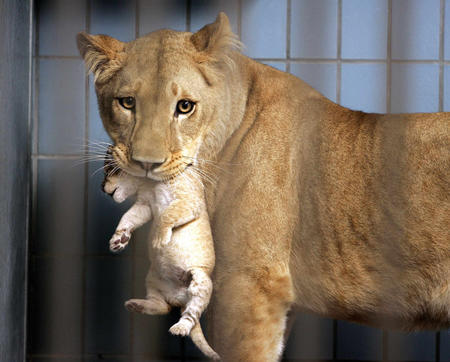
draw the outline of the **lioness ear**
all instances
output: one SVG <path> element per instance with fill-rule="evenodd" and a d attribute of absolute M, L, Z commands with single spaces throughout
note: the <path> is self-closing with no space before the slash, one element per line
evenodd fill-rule
<path fill-rule="evenodd" d="M 77 35 L 77 42 L 78 48 L 86 64 L 87 69 L 94 74 L 95 82 L 98 83 L 103 83 L 110 79 L 123 65 L 125 58 L 125 53 L 124 51 L 125 43 L 106 35 L 92 35 L 82 32 Z"/>
<path fill-rule="evenodd" d="M 232 31 L 228 18 L 225 13 L 220 12 L 217 17 L 214 23 L 206 25 L 191 36 L 191 41 L 199 52 L 210 57 L 215 58 L 215 60 L 220 60 L 220 56 L 223 55 L 227 56 L 227 53 L 231 50 L 238 50 L 241 48 L 241 44 L 236 35 Z"/>

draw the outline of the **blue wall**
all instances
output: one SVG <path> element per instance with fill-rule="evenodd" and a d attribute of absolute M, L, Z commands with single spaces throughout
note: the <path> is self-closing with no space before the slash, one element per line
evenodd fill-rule
<path fill-rule="evenodd" d="M 75 33 L 83 30 L 93 33 L 105 33 L 126 41 L 162 27 L 194 31 L 213 20 L 219 11 L 227 12 L 235 31 L 246 45 L 245 54 L 302 78 L 331 99 L 346 106 L 373 112 L 433 112 L 450 108 L 450 0 L 210 0 L 96 1 L 42 0 L 37 2 L 37 20 L 35 56 L 35 105 L 33 151 L 33 237 L 31 242 L 30 289 L 29 357 L 33 361 L 61 361 L 63 357 L 70 361 L 107 359 L 117 361 L 170 360 L 188 360 L 200 356 L 189 342 L 171 336 L 166 332 L 178 313 L 166 317 L 151 317 L 128 314 L 122 304 L 126 299 L 144 295 L 144 277 L 148 266 L 144 230 L 139 231 L 135 240 L 122 255 L 112 255 L 108 249 L 108 241 L 124 208 L 116 205 L 100 191 L 101 172 L 93 174 L 103 163 L 78 164 L 85 152 L 86 140 L 107 141 L 98 113 L 92 80 L 84 78 L 84 67 L 75 45 Z M 285 354 L 287 359 L 326 360 L 373 360 L 450 361 L 449 331 L 411 334 L 396 333 L 302 314 L 294 327 Z"/>

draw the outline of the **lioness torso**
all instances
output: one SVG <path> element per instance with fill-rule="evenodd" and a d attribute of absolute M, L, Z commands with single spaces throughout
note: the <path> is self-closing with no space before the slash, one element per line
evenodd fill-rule
<path fill-rule="evenodd" d="M 287 265 L 292 278 L 295 303 L 300 308 L 328 316 L 373 324 L 390 325 L 403 328 L 446 327 L 450 326 L 450 113 L 385 115 L 364 113 L 347 109 L 333 103 L 296 78 L 252 61 L 245 60 L 242 64 L 250 74 L 252 93 L 248 95 L 246 116 L 242 125 L 250 124 L 243 135 L 236 134 L 235 142 L 230 142 L 228 160 L 234 164 L 233 178 L 225 180 L 222 185 L 224 195 L 236 195 L 234 199 L 218 198 L 215 202 L 215 240 L 232 240 L 218 247 L 218 261 L 244 265 L 255 258 L 255 250 L 259 241 L 247 238 L 251 244 L 244 255 L 238 241 L 233 241 L 226 229 L 247 228 L 249 233 L 263 223 L 270 223 L 273 233 L 256 253 L 269 264 Z M 249 220 L 242 220 L 240 213 L 251 215 Z M 232 226 L 223 220 L 233 220 Z"/>

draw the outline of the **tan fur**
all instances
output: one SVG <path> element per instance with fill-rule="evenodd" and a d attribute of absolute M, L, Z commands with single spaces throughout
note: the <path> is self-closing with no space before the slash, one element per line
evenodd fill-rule
<path fill-rule="evenodd" d="M 101 114 L 106 128 L 113 139 L 130 145 L 133 157 L 150 162 L 168 157 L 170 146 L 166 141 L 177 97 L 167 91 L 175 82 L 184 94 L 195 95 L 198 110 L 182 124 L 182 138 L 187 142 L 204 132 L 195 158 L 209 161 L 201 165 L 206 173 L 216 175 L 217 182 L 206 185 L 207 202 L 217 258 L 214 279 L 215 296 L 212 303 L 213 346 L 226 361 L 276 361 L 280 356 L 286 313 L 292 308 L 315 312 L 326 316 L 405 329 L 450 327 L 450 202 L 449 198 L 450 140 L 450 113 L 385 115 L 357 112 L 334 104 L 299 79 L 254 61 L 235 51 L 228 51 L 222 63 L 213 62 L 199 68 L 198 55 L 208 57 L 208 48 L 198 49 L 193 42 L 193 34 L 166 30 L 152 33 L 125 45 L 127 59 L 122 68 L 107 84 L 97 86 Z M 135 115 L 126 119 L 114 105 L 113 97 L 127 86 L 138 101 Z M 225 17 L 220 15 L 214 28 L 222 30 L 209 40 L 230 39 L 231 30 Z"/>

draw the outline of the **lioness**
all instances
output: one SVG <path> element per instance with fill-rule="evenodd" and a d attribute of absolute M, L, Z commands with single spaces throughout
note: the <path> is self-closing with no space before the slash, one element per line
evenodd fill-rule
<path fill-rule="evenodd" d="M 89 69 L 94 73 L 100 111 L 105 127 L 114 142 L 128 145 L 127 172 L 136 176 L 160 179 L 150 171 L 171 159 L 170 125 L 177 116 L 177 102 L 187 101 L 193 104 L 180 126 L 184 144 L 188 145 L 207 127 L 194 158 L 203 162 L 203 172 L 218 178 L 206 186 L 207 204 L 217 256 L 212 306 L 213 346 L 225 361 L 275 361 L 281 356 L 287 311 L 300 309 L 335 318 L 405 329 L 450 327 L 450 138 L 450 113 L 382 115 L 354 111 L 335 104 L 297 78 L 252 60 L 237 51 L 238 43 L 223 12 L 215 22 L 194 33 L 165 30 L 154 32 L 129 43 L 124 43 L 104 35 L 78 34 L 78 45 Z M 135 105 L 129 110 L 123 104 L 125 97 L 132 97 Z M 178 164 L 177 169 L 191 166 Z"/>

